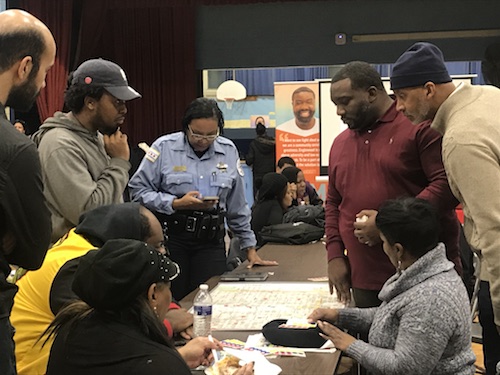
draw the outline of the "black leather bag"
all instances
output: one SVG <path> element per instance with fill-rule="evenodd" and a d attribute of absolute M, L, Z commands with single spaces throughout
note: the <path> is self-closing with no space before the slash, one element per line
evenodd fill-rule
<path fill-rule="evenodd" d="M 320 227 L 324 227 L 325 223 L 325 212 L 324 207 L 320 206 L 310 205 L 300 205 L 298 206 L 293 206 L 289 208 L 283 217 L 283 223 L 287 223 L 302 222 L 314 225 Z"/>
<path fill-rule="evenodd" d="M 296 223 L 285 223 L 266 226 L 259 233 L 264 242 L 270 242 L 290 244 L 294 245 L 304 244 L 321 239 L 324 235 L 324 228 L 301 222 Z"/>

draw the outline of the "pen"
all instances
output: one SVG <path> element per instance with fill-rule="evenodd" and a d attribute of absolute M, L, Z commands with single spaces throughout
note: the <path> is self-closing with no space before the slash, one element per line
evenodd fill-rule
<path fill-rule="evenodd" d="M 213 349 L 212 348 L 212 352 L 214 359 L 214 363 L 219 361 L 219 356 L 217 350 Z M 213 343 L 214 341 L 212 335 L 208 335 L 208 339 Z"/>

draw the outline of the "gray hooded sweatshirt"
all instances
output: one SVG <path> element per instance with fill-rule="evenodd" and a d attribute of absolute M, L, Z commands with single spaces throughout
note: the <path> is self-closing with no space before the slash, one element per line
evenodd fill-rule
<path fill-rule="evenodd" d="M 38 146 L 42 168 L 45 196 L 52 215 L 52 234 L 51 239 L 53 243 L 78 223 L 79 216 L 84 212 L 103 205 L 123 202 L 123 194 L 129 179 L 128 172 L 131 166 L 129 161 L 119 158 L 110 158 L 107 154 L 104 146 L 103 137 L 99 132 L 93 133 L 85 128 L 69 113 L 56 112 L 53 117 L 47 119 L 37 132 L 33 136 L 33 140 Z"/>

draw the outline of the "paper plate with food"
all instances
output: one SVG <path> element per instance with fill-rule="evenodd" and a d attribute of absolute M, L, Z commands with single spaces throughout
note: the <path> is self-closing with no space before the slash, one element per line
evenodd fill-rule
<path fill-rule="evenodd" d="M 221 359 L 217 361 L 211 366 L 204 370 L 206 375 L 234 375 L 241 367 L 250 362 L 254 362 L 254 375 L 277 375 L 283 370 L 278 366 L 271 363 L 260 353 L 255 351 L 241 350 L 226 348 L 221 353 Z"/>

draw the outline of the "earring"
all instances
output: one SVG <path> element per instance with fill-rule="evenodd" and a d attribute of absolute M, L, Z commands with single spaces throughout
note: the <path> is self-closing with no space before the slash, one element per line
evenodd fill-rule
<path fill-rule="evenodd" d="M 153 309 L 156 316 L 159 317 L 158 313 L 157 312 L 157 307 L 155 306 L 154 305 Z"/>
<path fill-rule="evenodd" d="M 401 260 L 398 260 L 397 267 L 397 273 L 400 274 L 401 274 L 402 270 L 401 265 L 402 264 Z"/>

